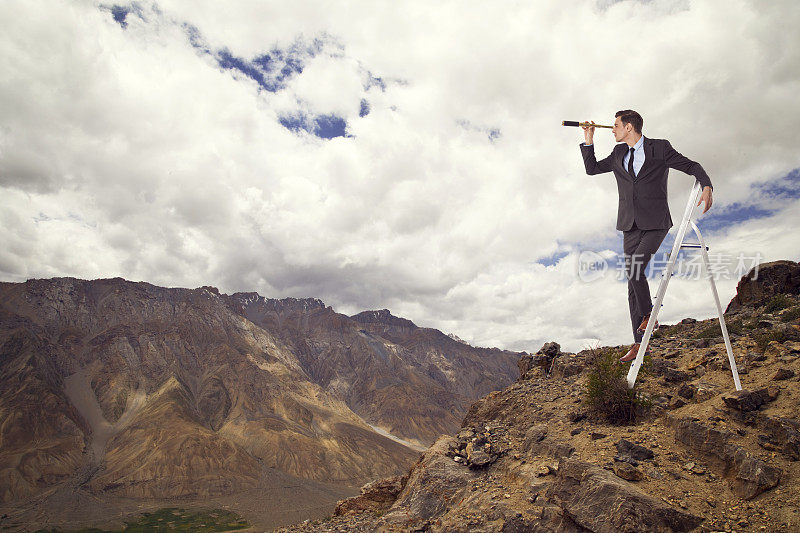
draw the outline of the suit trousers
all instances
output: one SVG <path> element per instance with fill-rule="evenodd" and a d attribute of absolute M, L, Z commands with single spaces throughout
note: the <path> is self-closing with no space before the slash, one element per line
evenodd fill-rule
<path fill-rule="evenodd" d="M 647 279 L 645 273 L 646 267 L 652 257 L 657 251 L 669 230 L 665 229 L 641 230 L 634 223 L 631 229 L 623 232 L 623 245 L 625 257 L 626 273 L 628 281 L 628 295 L 630 314 L 634 338 L 634 342 L 640 343 L 644 335 L 637 330 L 645 315 L 650 313 L 653 307 Z"/>

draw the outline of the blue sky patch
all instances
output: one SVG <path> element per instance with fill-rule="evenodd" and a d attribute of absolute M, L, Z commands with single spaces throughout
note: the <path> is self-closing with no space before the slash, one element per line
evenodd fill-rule
<path fill-rule="evenodd" d="M 314 129 L 313 133 L 317 136 L 322 138 L 329 139 L 336 137 L 342 137 L 346 136 L 346 121 L 338 116 L 332 115 L 320 115 L 314 119 Z"/>
<path fill-rule="evenodd" d="M 778 180 L 764 184 L 759 187 L 764 195 L 771 198 L 782 199 L 795 199 L 800 198 L 800 167 L 791 171 L 785 176 Z"/>
<path fill-rule="evenodd" d="M 128 7 L 116 5 L 112 5 L 111 9 L 112 17 L 119 25 L 124 28 L 128 26 L 126 20 L 127 14 L 132 10 Z"/>
<path fill-rule="evenodd" d="M 320 39 L 315 39 L 308 45 L 299 40 L 289 47 L 284 49 L 275 47 L 268 52 L 249 58 L 238 56 L 226 48 L 214 50 L 210 47 L 197 27 L 183 22 L 182 27 L 192 47 L 205 54 L 213 56 L 216 60 L 220 68 L 242 74 L 257 83 L 260 89 L 273 93 L 285 88 L 287 82 L 293 77 L 303 72 L 306 60 L 314 57 L 322 52 L 327 43 Z"/>
<path fill-rule="evenodd" d="M 280 117 L 279 122 L 286 128 L 295 133 L 305 132 L 310 133 L 320 138 L 329 139 L 337 137 L 348 137 L 346 131 L 347 125 L 346 121 L 342 118 L 332 114 L 328 115 L 321 115 L 310 117 L 302 113 L 298 113 L 293 115 L 285 115 Z"/>
<path fill-rule="evenodd" d="M 538 260 L 535 262 L 546 266 L 552 266 L 558 263 L 559 260 L 569 255 L 569 251 L 562 251 L 560 252 L 556 252 L 549 256 Z"/>
<path fill-rule="evenodd" d="M 701 232 L 718 230 L 732 227 L 743 222 L 771 216 L 774 212 L 773 210 L 765 209 L 755 205 L 748 205 L 737 202 L 722 209 L 712 209 L 697 222 Z M 680 220 L 673 220 L 676 225 L 680 224 Z M 699 210 L 703 208 L 702 204 L 698 209 Z"/>
<path fill-rule="evenodd" d="M 298 46 L 294 46 L 289 50 L 272 49 L 269 53 L 260 55 L 250 60 L 233 55 L 229 50 L 225 49 L 219 51 L 214 54 L 220 67 L 226 70 L 232 70 L 240 73 L 255 81 L 261 89 L 271 92 L 276 92 L 284 88 L 287 82 L 295 75 L 302 73 L 304 66 L 303 57 L 314 57 L 313 49 L 309 48 L 304 50 Z"/>

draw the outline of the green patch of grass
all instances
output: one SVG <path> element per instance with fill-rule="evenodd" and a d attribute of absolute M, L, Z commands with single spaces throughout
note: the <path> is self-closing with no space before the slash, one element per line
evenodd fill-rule
<path fill-rule="evenodd" d="M 776 341 L 781 343 L 789 339 L 782 329 L 761 329 L 753 331 L 750 335 L 756 343 L 756 350 L 762 353 L 765 351 L 771 341 Z"/>
<path fill-rule="evenodd" d="M 796 307 L 789 310 L 780 315 L 780 320 L 783 322 L 790 322 L 800 318 L 800 307 Z"/>
<path fill-rule="evenodd" d="M 789 297 L 784 294 L 776 294 L 767 302 L 765 310 L 766 313 L 773 313 L 780 310 L 790 307 L 794 303 Z"/>
<path fill-rule="evenodd" d="M 69 533 L 136 533 L 157 532 L 161 533 L 174 532 L 214 532 L 245 529 L 250 527 L 249 523 L 234 512 L 223 510 L 188 511 L 184 509 L 174 508 L 164 508 L 152 513 L 144 513 L 136 521 L 130 522 L 126 521 L 126 527 L 121 530 L 105 530 L 94 528 L 87 528 L 73 531 Z M 54 529 L 46 530 L 42 529 L 35 533 L 61 533 L 61 530 Z"/>
<path fill-rule="evenodd" d="M 715 321 L 701 329 L 694 334 L 694 338 L 700 339 L 703 338 L 713 338 L 722 336 L 722 332 L 720 324 L 718 320 Z M 747 327 L 739 317 L 731 320 L 726 320 L 726 326 L 729 334 L 741 335 Z"/>
<path fill-rule="evenodd" d="M 604 419 L 615 424 L 629 424 L 635 422 L 637 412 L 649 407 L 649 401 L 634 389 L 628 389 L 626 378 L 629 366 L 618 361 L 620 355 L 612 348 L 592 349 L 591 356 L 586 358 L 590 368 L 587 381 L 584 401 L 590 414 L 595 417 Z M 646 360 L 640 370 L 644 370 L 649 365 Z"/>

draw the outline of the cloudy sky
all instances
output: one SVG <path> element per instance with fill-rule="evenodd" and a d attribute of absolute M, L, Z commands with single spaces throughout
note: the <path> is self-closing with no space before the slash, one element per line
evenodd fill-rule
<path fill-rule="evenodd" d="M 86 1 L 3 0 L 0 5 L 4 29 L 0 36 L 0 280 L 13 281 L 56 276 L 119 277 L 166 286 L 216 285 L 222 292 L 255 291 L 269 297 L 317 297 L 343 314 L 384 307 L 423 326 L 436 327 L 478 345 L 533 351 L 552 339 L 567 349 L 631 342 L 625 281 L 617 279 L 622 233 L 615 230 L 617 191 L 613 174 L 586 176 L 579 151 L 580 130 L 559 126 L 562 120 L 590 120 L 610 124 L 617 109 L 634 108 L 644 116 L 644 135 L 669 139 L 678 151 L 702 164 L 714 183 L 714 208 L 698 220 L 720 271 L 718 285 L 724 307 L 733 295 L 742 264 L 800 258 L 800 151 L 798 141 L 800 42 L 791 28 L 800 27 L 798 2 L 686 1 L 315 2 L 162 0 L 115 4 Z M 715 308 L 707 280 L 673 277 L 660 321 L 712 317 Z M 660 252 L 668 251 L 694 178 L 672 170 L 669 185 L 673 227 Z M 606 258 L 607 271 L 585 276 L 578 267 L 589 252 Z M 609 131 L 596 133 L 597 156 L 606 156 L 615 144 Z"/>

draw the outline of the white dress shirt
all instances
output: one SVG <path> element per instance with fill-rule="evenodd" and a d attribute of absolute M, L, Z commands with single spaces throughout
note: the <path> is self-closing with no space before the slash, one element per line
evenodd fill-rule
<path fill-rule="evenodd" d="M 642 135 L 634 146 L 634 159 L 633 163 L 635 176 L 638 176 L 645 160 L 645 153 L 643 147 L 644 136 Z M 630 155 L 630 146 L 628 149 L 623 159 L 623 167 L 627 170 L 628 166 L 628 162 Z"/>

